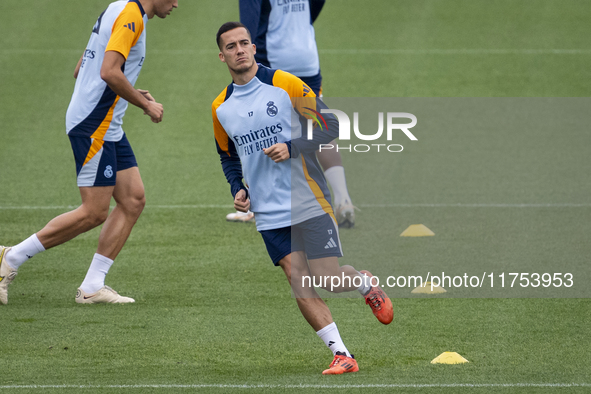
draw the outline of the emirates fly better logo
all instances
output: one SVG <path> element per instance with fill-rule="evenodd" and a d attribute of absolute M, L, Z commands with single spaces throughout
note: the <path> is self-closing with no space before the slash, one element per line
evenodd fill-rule
<path fill-rule="evenodd" d="M 418 140 L 409 130 L 418 124 L 416 116 L 410 113 L 396 112 L 389 112 L 385 114 L 384 112 L 378 112 L 378 130 L 373 134 L 363 134 L 359 129 L 359 113 L 354 111 L 353 118 L 353 130 L 355 137 L 363 141 L 375 141 L 380 139 L 384 133 L 384 120 L 386 117 L 386 140 L 391 142 L 395 131 L 400 131 L 413 142 Z M 303 113 L 309 116 L 307 124 L 307 139 L 312 141 L 313 137 L 314 121 L 322 131 L 328 130 L 328 126 L 326 121 L 322 114 L 332 114 L 337 118 L 339 125 L 339 142 L 351 141 L 351 122 L 349 117 L 345 112 L 334 109 L 321 109 L 320 112 L 308 107 L 304 108 L 310 112 Z M 397 153 L 403 151 L 403 146 L 399 144 L 371 143 L 364 144 L 352 144 L 346 145 L 340 144 L 319 144 L 319 151 L 330 149 L 342 150 L 358 152 L 362 153 L 372 151 Z M 394 120 L 408 119 L 411 123 L 395 123 Z"/>

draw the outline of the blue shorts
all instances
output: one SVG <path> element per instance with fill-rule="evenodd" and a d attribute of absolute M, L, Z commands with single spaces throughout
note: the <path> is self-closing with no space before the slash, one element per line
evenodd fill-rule
<path fill-rule="evenodd" d="M 114 186 L 116 183 L 116 173 L 120 171 L 137 166 L 137 162 L 133 151 L 125 134 L 119 142 L 104 141 L 87 137 L 73 136 L 69 136 L 76 163 L 77 183 L 78 187 L 107 186 Z"/>
<path fill-rule="evenodd" d="M 269 255 L 276 267 L 280 260 L 295 251 L 303 251 L 306 253 L 308 260 L 311 260 L 328 257 L 342 257 L 342 251 L 338 231 L 338 227 L 330 214 L 326 214 L 311 219 L 291 227 L 260 231 L 265 243 Z"/>

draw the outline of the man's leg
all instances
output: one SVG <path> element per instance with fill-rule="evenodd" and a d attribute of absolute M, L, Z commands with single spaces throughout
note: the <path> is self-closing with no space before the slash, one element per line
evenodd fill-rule
<path fill-rule="evenodd" d="M 283 270 L 294 293 L 299 308 L 302 314 L 315 331 L 320 330 L 333 322 L 331 313 L 327 305 L 319 296 L 313 287 L 303 285 L 302 280 L 305 277 L 311 277 L 304 253 L 300 251 L 292 253 L 281 260 L 279 264 Z M 308 283 L 306 279 L 304 282 Z"/>
<path fill-rule="evenodd" d="M 345 171 L 342 162 L 341 154 L 335 149 L 324 149 L 317 153 L 317 158 L 323 169 L 326 178 L 331 187 L 333 194 L 333 205 L 335 208 L 335 213 L 339 226 L 347 228 L 353 227 L 355 223 L 355 208 L 350 198 L 346 182 Z M 336 147 L 336 141 L 332 141 L 331 144 Z"/>
<path fill-rule="evenodd" d="M 308 220 L 295 226 L 293 230 L 302 237 L 309 263 L 309 268 L 317 286 L 331 292 L 338 293 L 356 290 L 365 298 L 366 304 L 370 305 L 373 313 L 382 324 L 389 324 L 393 317 L 393 310 L 391 302 L 383 290 L 378 286 L 373 286 L 371 279 L 372 275 L 367 271 L 358 271 L 350 265 L 339 266 L 338 257 L 342 256 L 339 233 L 335 219 L 331 214 L 326 214 Z"/>
<path fill-rule="evenodd" d="M 279 263 L 283 270 L 294 292 L 299 309 L 304 317 L 331 351 L 333 352 L 334 357 L 333 361 L 327 370 L 323 371 L 323 374 L 340 374 L 348 372 L 357 372 L 359 369 L 357 363 L 344 344 L 340 336 L 337 326 L 333 321 L 331 313 L 327 305 L 318 295 L 312 286 L 304 285 L 303 278 L 310 275 L 305 255 L 302 251 L 294 252 L 282 259 Z"/>
<path fill-rule="evenodd" d="M 104 222 L 107 217 L 109 208 L 109 202 L 113 193 L 114 187 L 80 187 L 80 191 L 82 199 L 82 205 L 74 210 L 63 214 L 51 220 L 45 227 L 35 234 L 42 247 L 46 250 L 64 243 L 87 231 L 91 230 Z M 25 241 L 7 252 L 5 258 L 7 263 L 14 268 L 19 269 L 20 265 L 30 258 L 31 254 L 25 251 L 21 252 L 21 248 L 26 248 Z"/>
<path fill-rule="evenodd" d="M 85 278 L 75 300 L 80 303 L 98 303 L 103 302 L 120 303 L 135 302 L 132 298 L 119 296 L 115 291 L 104 286 L 105 277 L 114 261 L 124 245 L 131 232 L 145 205 L 144 188 L 138 168 L 134 167 L 118 172 L 113 196 L 117 204 L 108 217 L 100 233 L 98 248 Z"/>
<path fill-rule="evenodd" d="M 0 259 L 0 303 L 7 304 L 7 288 L 16 275 L 18 268 L 26 261 L 36 254 L 69 241 L 79 235 L 96 227 L 105 221 L 108 215 L 109 203 L 115 187 L 80 187 L 82 205 L 74 210 L 63 214 L 53 219 L 41 230 L 24 241 L 11 248 L 0 247 L 2 255 Z"/>
<path fill-rule="evenodd" d="M 82 199 L 82 205 L 74 210 L 63 214 L 50 221 L 42 230 L 37 233 L 37 237 L 46 250 L 64 243 L 85 232 L 97 227 L 105 221 L 108 215 L 110 201 L 113 194 L 114 187 L 108 186 L 106 187 L 80 187 L 80 191 Z"/>
<path fill-rule="evenodd" d="M 324 258 L 312 259 L 309 262 L 311 274 L 317 279 L 317 283 L 322 283 L 322 289 L 335 293 L 347 292 L 357 290 L 364 297 L 366 302 L 370 307 L 375 317 L 383 324 L 389 324 L 393 319 L 393 307 L 391 301 L 382 289 L 377 286 L 373 286 L 372 279 L 372 274 L 368 271 L 362 271 L 358 272 L 354 267 L 347 265 L 340 267 L 337 257 L 328 257 Z"/>
<path fill-rule="evenodd" d="M 143 210 L 145 205 L 145 200 L 144 187 L 138 167 L 134 167 L 117 172 L 117 179 L 114 191 L 113 196 L 117 204 L 108 217 L 102 228 L 99 239 L 97 253 L 114 260 L 121 250 L 130 234 L 132 229 Z"/>
<path fill-rule="evenodd" d="M 339 266 L 338 257 L 326 257 L 317 259 L 310 260 L 310 270 L 312 275 L 317 278 L 317 283 L 322 283 L 322 288 L 333 293 L 338 293 L 359 290 L 363 296 L 371 289 L 370 281 L 364 275 L 360 273 L 353 267 L 348 265 Z M 332 278 L 326 281 L 321 281 L 322 278 Z"/>

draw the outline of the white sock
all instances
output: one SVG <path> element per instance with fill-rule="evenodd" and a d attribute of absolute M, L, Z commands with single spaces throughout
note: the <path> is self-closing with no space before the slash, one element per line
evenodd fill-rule
<path fill-rule="evenodd" d="M 359 275 L 363 278 L 362 283 L 358 290 L 362 296 L 363 296 L 367 295 L 370 291 L 372 286 L 371 285 L 371 277 L 370 277 L 365 274 L 359 273 Z"/>
<path fill-rule="evenodd" d="M 80 287 L 85 293 L 90 294 L 95 293 L 103 287 L 104 283 L 105 277 L 113 263 L 113 260 L 99 254 L 95 254 L 92 261 L 89 269 L 83 282 Z"/>
<path fill-rule="evenodd" d="M 330 185 L 333 192 L 333 196 L 334 198 L 333 203 L 335 206 L 340 204 L 346 201 L 351 201 L 347 188 L 344 167 L 340 166 L 333 166 L 324 171 L 325 176 Z"/>
<path fill-rule="evenodd" d="M 337 351 L 339 352 L 346 353 L 347 357 L 351 357 L 351 355 L 344 344 L 341 338 L 337 327 L 335 323 L 333 322 L 315 333 L 322 339 L 327 346 L 333 353 L 335 356 Z"/>
<path fill-rule="evenodd" d="M 11 268 L 17 269 L 26 261 L 31 258 L 35 255 L 46 250 L 39 240 L 36 234 L 34 234 L 17 245 L 11 248 L 11 250 L 6 253 L 5 258 L 6 261 Z"/>

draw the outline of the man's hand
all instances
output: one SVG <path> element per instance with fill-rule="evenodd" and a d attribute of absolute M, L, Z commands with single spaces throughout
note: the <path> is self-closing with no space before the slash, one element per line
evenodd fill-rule
<path fill-rule="evenodd" d="M 288 160 L 290 157 L 289 150 L 286 143 L 279 143 L 267 148 L 262 151 L 276 163 L 279 163 Z"/>
<path fill-rule="evenodd" d="M 234 207 L 237 211 L 244 212 L 248 212 L 250 208 L 250 200 L 251 199 L 247 198 L 247 194 L 245 190 L 241 189 L 235 196 L 234 203 Z"/>
<path fill-rule="evenodd" d="M 148 90 L 137 89 L 137 91 L 143 95 L 150 103 L 147 105 L 151 105 L 153 103 L 157 105 L 151 108 L 151 112 L 149 114 L 147 108 L 144 112 L 144 115 L 149 115 L 154 123 L 158 123 L 162 121 L 163 113 L 163 108 L 162 104 L 157 103 L 153 97 Z"/>
<path fill-rule="evenodd" d="M 148 100 L 148 104 L 144 110 L 144 114 L 145 114 L 151 117 L 152 122 L 156 123 L 160 123 L 162 121 L 163 115 L 163 105 L 152 100 Z"/>

